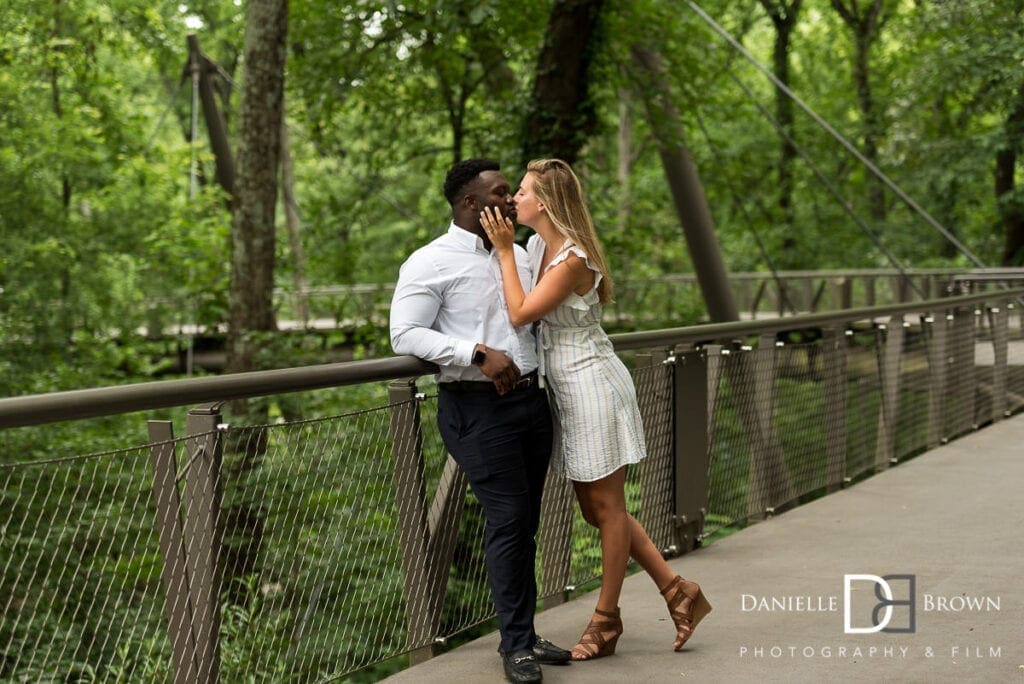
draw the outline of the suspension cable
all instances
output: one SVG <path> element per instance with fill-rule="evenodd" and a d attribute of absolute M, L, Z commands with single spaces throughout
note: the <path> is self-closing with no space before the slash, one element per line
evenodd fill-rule
<path fill-rule="evenodd" d="M 801 107 L 810 117 L 853 155 L 874 175 L 880 180 L 913 210 L 917 213 L 946 238 L 959 252 L 965 256 L 977 267 L 985 269 L 985 264 L 947 229 L 921 207 L 883 172 L 791 90 L 773 73 L 758 61 L 751 53 L 692 0 L 686 0 L 686 4 L 717 33 L 774 83 L 776 87 Z"/>
<path fill-rule="evenodd" d="M 730 69 L 729 74 L 736 84 L 740 87 L 761 113 L 776 129 L 781 136 L 788 142 L 850 217 L 900 273 L 901 277 L 913 288 L 922 299 L 927 299 L 924 292 L 912 279 L 905 268 L 891 251 L 884 244 L 880 238 L 856 213 L 853 208 L 834 185 L 789 134 L 784 128 L 758 100 L 747 85 Z"/>

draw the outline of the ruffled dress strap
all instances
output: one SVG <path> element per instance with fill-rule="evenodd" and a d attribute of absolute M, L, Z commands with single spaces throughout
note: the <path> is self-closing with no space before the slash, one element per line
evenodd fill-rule
<path fill-rule="evenodd" d="M 604 276 L 601 272 L 591 261 L 586 253 L 579 247 L 567 239 L 558 254 L 552 260 L 548 265 L 545 270 L 550 269 L 558 264 L 563 262 L 571 255 L 575 255 L 583 259 L 588 269 L 595 273 L 595 278 L 592 290 L 596 289 Z"/>

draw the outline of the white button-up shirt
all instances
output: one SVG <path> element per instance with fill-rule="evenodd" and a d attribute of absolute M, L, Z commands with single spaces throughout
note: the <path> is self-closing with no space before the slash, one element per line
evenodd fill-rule
<path fill-rule="evenodd" d="M 538 366 L 535 339 L 529 326 L 514 327 L 509 321 L 501 284 L 500 263 L 496 250 L 486 251 L 480 237 L 459 227 L 453 221 L 447 233 L 415 251 L 401 267 L 390 310 L 390 330 L 392 346 L 396 354 L 408 354 L 436 363 L 440 368 L 438 382 L 461 380 L 489 381 L 471 361 L 473 349 L 479 343 L 508 354 L 523 374 L 531 372 Z M 525 250 L 515 244 L 514 251 L 521 281 L 526 290 L 533 284 Z"/>

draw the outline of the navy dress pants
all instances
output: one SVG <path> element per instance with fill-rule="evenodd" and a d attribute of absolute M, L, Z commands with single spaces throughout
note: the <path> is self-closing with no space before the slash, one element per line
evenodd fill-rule
<path fill-rule="evenodd" d="M 465 474 L 471 489 L 481 504 L 485 517 L 484 551 L 492 596 L 498 617 L 501 636 L 500 650 L 505 654 L 532 647 L 536 637 L 533 624 L 537 595 L 535 571 L 536 547 L 535 536 L 538 530 L 542 493 L 551 453 L 552 423 L 545 391 L 534 386 L 512 391 L 500 397 L 495 390 L 467 392 L 446 388 L 443 382 L 439 386 L 438 425 L 445 446 Z"/>

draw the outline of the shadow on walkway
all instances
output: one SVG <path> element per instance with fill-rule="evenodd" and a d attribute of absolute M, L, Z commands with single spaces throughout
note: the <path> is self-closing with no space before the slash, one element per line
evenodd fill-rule
<path fill-rule="evenodd" d="M 544 668 L 545 682 L 701 682 L 936 681 L 1024 682 L 1024 494 L 1024 416 L 1017 416 L 972 434 L 837 493 L 748 528 L 670 563 L 681 575 L 698 580 L 715 607 L 682 653 L 672 653 L 673 626 L 655 587 L 643 572 L 626 578 L 621 604 L 625 629 L 615 656 L 591 662 Z M 914 606 L 894 605 L 887 629 L 906 628 L 913 612 L 915 632 L 845 633 L 844 575 L 914 575 Z M 503 682 L 494 633 L 387 679 L 391 682 Z M 537 632 L 567 649 L 573 644 L 588 621 L 597 594 L 590 594 L 537 615 Z M 872 608 L 879 604 L 872 581 L 851 581 L 850 627 L 870 629 Z M 908 598 L 909 579 L 889 580 L 896 599 Z M 885 610 L 879 609 L 878 622 L 885 622 Z"/>

